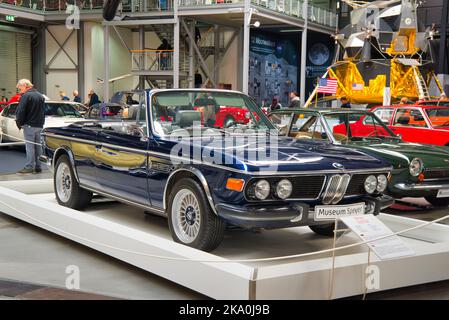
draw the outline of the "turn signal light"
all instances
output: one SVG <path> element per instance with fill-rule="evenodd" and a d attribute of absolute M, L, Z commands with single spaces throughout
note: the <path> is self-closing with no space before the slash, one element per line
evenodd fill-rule
<path fill-rule="evenodd" d="M 240 179 L 230 178 L 227 180 L 226 187 L 227 189 L 240 192 L 243 190 L 244 184 L 244 180 Z"/>
<path fill-rule="evenodd" d="M 424 173 L 421 173 L 420 175 L 419 173 L 418 180 L 420 182 L 424 181 L 425 178 Z"/>

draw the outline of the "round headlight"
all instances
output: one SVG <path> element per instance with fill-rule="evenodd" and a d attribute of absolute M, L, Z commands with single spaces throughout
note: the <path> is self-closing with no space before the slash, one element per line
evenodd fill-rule
<path fill-rule="evenodd" d="M 365 191 L 370 194 L 374 193 L 376 191 L 377 185 L 377 178 L 373 175 L 371 175 L 367 177 L 364 184 Z"/>
<path fill-rule="evenodd" d="M 269 196 L 270 192 L 270 185 L 268 181 L 264 180 L 261 180 L 256 183 L 254 191 L 255 193 L 256 198 L 263 200 L 267 198 Z"/>
<path fill-rule="evenodd" d="M 385 191 L 386 187 L 387 187 L 388 181 L 387 177 L 384 175 L 379 175 L 377 178 L 377 186 L 376 190 L 379 192 L 381 192 Z"/>
<path fill-rule="evenodd" d="M 289 198 L 292 192 L 292 184 L 289 180 L 285 179 L 284 179 L 280 181 L 279 181 L 276 187 L 276 194 L 280 199 L 284 199 Z"/>
<path fill-rule="evenodd" d="M 422 172 L 423 168 L 423 164 L 422 160 L 418 158 L 414 158 L 410 163 L 409 167 L 409 171 L 411 175 L 415 177 L 418 176 Z"/>

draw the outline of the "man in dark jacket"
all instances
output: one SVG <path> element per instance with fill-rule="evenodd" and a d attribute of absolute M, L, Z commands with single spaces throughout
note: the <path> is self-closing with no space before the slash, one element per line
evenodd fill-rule
<path fill-rule="evenodd" d="M 349 101 L 346 97 L 342 97 L 340 101 L 341 101 L 341 108 L 343 108 L 350 109 L 351 107 L 351 105 Z"/>
<path fill-rule="evenodd" d="M 42 94 L 33 88 L 33 84 L 27 79 L 21 79 L 16 86 L 22 95 L 16 112 L 16 123 L 19 129 L 23 129 L 26 149 L 26 153 L 27 161 L 25 167 L 17 173 L 39 173 L 42 171 L 41 166 L 39 161 L 39 157 L 42 153 L 41 140 L 40 136 L 45 120 L 45 100 Z"/>
<path fill-rule="evenodd" d="M 88 106 L 91 107 L 96 104 L 101 102 L 100 101 L 100 100 L 98 96 L 94 91 L 92 88 L 89 93 L 90 100 L 89 101 Z"/>

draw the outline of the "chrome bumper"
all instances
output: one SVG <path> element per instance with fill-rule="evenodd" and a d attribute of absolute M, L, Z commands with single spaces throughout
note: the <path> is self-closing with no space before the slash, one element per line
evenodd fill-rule
<path fill-rule="evenodd" d="M 416 184 L 412 183 L 412 184 L 403 183 L 399 183 L 395 185 L 395 188 L 405 191 L 411 191 L 430 190 L 449 189 L 449 183 L 442 184 L 434 183 L 427 183 L 423 182 L 425 183 Z"/>
<path fill-rule="evenodd" d="M 50 169 L 52 167 L 52 163 L 51 158 L 50 160 L 47 156 L 41 155 L 38 160 L 42 163 L 47 165 Z"/>

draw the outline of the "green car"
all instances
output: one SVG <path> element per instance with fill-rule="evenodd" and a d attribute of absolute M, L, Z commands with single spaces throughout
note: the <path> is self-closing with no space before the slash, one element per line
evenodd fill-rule
<path fill-rule="evenodd" d="M 388 193 L 396 198 L 411 197 L 422 197 L 435 206 L 449 206 L 449 148 L 403 142 L 400 136 L 396 136 L 376 115 L 371 112 L 363 110 L 319 109 L 314 109 L 283 109 L 274 111 L 269 114 L 270 119 L 277 127 L 280 133 L 304 141 L 311 140 L 343 145 L 359 150 L 364 153 L 383 158 L 392 164 L 393 170 L 389 180 Z"/>

